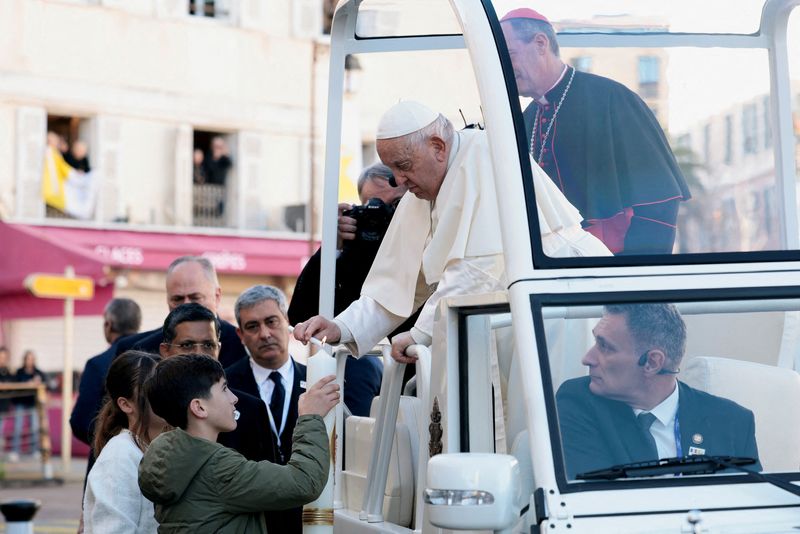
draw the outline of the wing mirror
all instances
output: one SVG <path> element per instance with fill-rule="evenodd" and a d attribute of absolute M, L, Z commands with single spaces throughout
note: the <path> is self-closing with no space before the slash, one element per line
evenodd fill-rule
<path fill-rule="evenodd" d="M 427 486 L 425 491 L 426 515 L 435 527 L 457 530 L 490 530 L 499 531 L 511 528 L 519 518 L 522 505 L 520 464 L 513 456 L 487 453 L 439 454 L 430 459 L 427 470 Z"/>

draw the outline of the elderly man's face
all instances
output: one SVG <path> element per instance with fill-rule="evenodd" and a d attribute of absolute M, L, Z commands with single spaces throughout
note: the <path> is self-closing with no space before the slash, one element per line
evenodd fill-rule
<path fill-rule="evenodd" d="M 170 311 L 182 304 L 193 302 L 197 303 L 216 313 L 220 302 L 221 292 L 220 288 L 210 280 L 201 266 L 197 262 L 189 261 L 179 265 L 167 276 L 166 284 L 168 304 Z"/>
<path fill-rule="evenodd" d="M 633 401 L 644 382 L 643 368 L 637 364 L 641 354 L 637 354 L 635 343 L 629 331 L 625 314 L 605 314 L 592 331 L 596 342 L 582 359 L 582 364 L 589 366 L 590 390 L 597 395 L 624 402 Z"/>
<path fill-rule="evenodd" d="M 539 36 L 545 36 L 541 33 L 527 44 L 518 38 L 509 21 L 501 24 L 511 60 L 519 94 L 526 97 L 540 98 L 550 87 L 542 87 L 543 80 L 547 79 L 544 70 L 546 65 L 545 60 L 546 55 L 550 52 L 548 46 L 543 46 Z"/>
<path fill-rule="evenodd" d="M 408 190 L 421 199 L 431 201 L 435 200 L 445 176 L 447 168 L 447 147 L 444 141 L 437 137 L 432 137 L 425 141 L 419 146 L 411 146 L 408 142 L 408 137 L 404 137 L 378 140 L 376 146 L 381 161 L 391 169 L 398 184 L 403 186 L 407 186 Z"/>
<path fill-rule="evenodd" d="M 170 344 L 162 343 L 160 347 L 161 356 L 165 358 L 177 355 L 188 354 L 205 354 L 217 360 L 221 348 L 213 321 L 187 321 L 179 324 L 175 327 L 175 338 Z"/>
<path fill-rule="evenodd" d="M 269 369 L 278 369 L 289 359 L 288 344 L 289 340 L 288 321 L 274 300 L 267 299 L 251 307 L 240 310 L 240 323 L 237 332 L 243 345 L 247 348 L 251 356 L 259 366 Z"/>
<path fill-rule="evenodd" d="M 407 191 L 407 187 L 399 185 L 393 188 L 385 179 L 369 179 L 364 184 L 360 193 L 359 197 L 362 204 L 366 204 L 371 198 L 378 198 L 386 204 L 392 204 L 400 199 Z"/>

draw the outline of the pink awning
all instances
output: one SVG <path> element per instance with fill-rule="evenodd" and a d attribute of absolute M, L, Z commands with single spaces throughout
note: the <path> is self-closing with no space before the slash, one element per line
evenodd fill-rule
<path fill-rule="evenodd" d="M 48 301 L 27 296 L 22 284 L 25 277 L 32 272 L 61 273 L 67 265 L 73 265 L 76 275 L 92 277 L 96 283 L 96 297 L 92 300 L 76 304 L 76 314 L 98 314 L 111 296 L 113 280 L 108 279 L 109 268 L 160 271 L 164 271 L 175 258 L 184 255 L 196 255 L 208 258 L 220 273 L 272 276 L 298 276 L 309 254 L 309 244 L 306 240 L 200 235 L 124 230 L 115 230 L 12 224 L 0 222 L 0 318 L 48 316 L 60 307 L 60 301 Z M 33 299 L 36 304 L 32 309 L 29 304 Z"/>

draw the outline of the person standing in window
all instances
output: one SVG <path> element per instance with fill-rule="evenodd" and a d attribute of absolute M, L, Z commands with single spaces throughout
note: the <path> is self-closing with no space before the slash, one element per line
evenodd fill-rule
<path fill-rule="evenodd" d="M 202 163 L 205 173 L 206 183 L 211 184 L 225 185 L 227 176 L 232 166 L 232 161 L 230 157 L 228 145 L 223 138 L 219 136 L 212 137 L 210 153 L 204 159 Z"/>
<path fill-rule="evenodd" d="M 210 152 L 204 159 L 202 163 L 203 174 L 205 179 L 205 183 L 214 185 L 225 186 L 228 173 L 232 167 L 232 161 L 230 157 L 228 145 L 223 138 L 219 136 L 214 136 L 211 141 L 211 147 Z M 217 216 L 223 215 L 225 202 L 224 198 L 219 200 L 217 207 Z"/>

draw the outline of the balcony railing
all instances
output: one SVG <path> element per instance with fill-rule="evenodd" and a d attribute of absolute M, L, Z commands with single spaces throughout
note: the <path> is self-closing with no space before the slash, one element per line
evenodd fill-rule
<path fill-rule="evenodd" d="M 225 186 L 216 184 L 193 184 L 193 226 L 220 227 L 226 227 L 225 207 L 227 194 Z"/>

